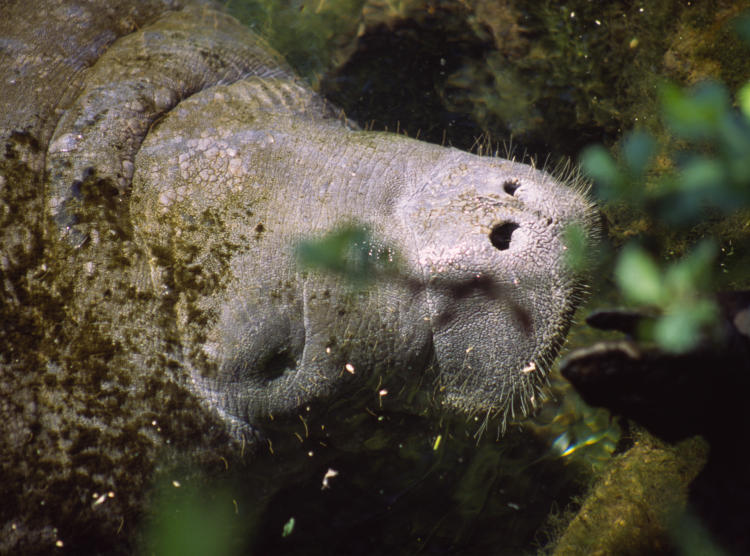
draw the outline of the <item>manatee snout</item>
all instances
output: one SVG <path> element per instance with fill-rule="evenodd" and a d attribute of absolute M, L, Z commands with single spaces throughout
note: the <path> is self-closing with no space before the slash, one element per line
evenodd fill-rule
<path fill-rule="evenodd" d="M 590 234 L 594 210 L 579 188 L 531 166 L 506 160 L 455 152 L 451 164 L 431 178 L 409 208 L 420 248 L 420 263 L 431 285 L 430 301 L 435 362 L 439 378 L 439 399 L 443 405 L 469 414 L 500 415 L 504 423 L 510 417 L 524 415 L 536 405 L 551 363 L 564 338 L 573 313 L 581 295 L 581 277 L 568 266 L 564 236 L 569 226 L 578 225 Z"/>

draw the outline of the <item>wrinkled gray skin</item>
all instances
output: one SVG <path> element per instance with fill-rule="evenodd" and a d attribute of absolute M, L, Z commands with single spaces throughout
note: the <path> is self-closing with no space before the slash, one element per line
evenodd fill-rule
<path fill-rule="evenodd" d="M 357 130 L 299 81 L 282 60 L 249 31 L 227 16 L 201 5 L 168 12 L 172 2 L 150 8 L 165 15 L 89 55 L 77 92 L 43 122 L 51 130 L 45 163 L 47 206 L 52 221 L 51 232 L 77 247 L 99 240 L 99 231 L 78 218 L 86 209 L 80 191 L 86 187 L 116 187 L 127 200 L 137 243 L 148 258 L 153 291 L 170 301 L 179 337 L 178 358 L 190 375 L 194 390 L 224 417 L 233 431 L 258 431 L 269 417 L 291 414 L 310 403 L 324 403 L 360 388 L 430 389 L 439 405 L 473 414 L 522 415 L 535 405 L 546 371 L 562 340 L 578 299 L 579 281 L 564 265 L 563 230 L 573 222 L 589 227 L 592 209 L 580 192 L 529 166 L 498 158 L 478 156 L 390 134 Z M 349 223 L 368 226 L 375 252 L 389 249 L 399 262 L 399 279 L 379 279 L 364 291 L 349 287 L 338 277 L 300 269 L 293 252 L 297 242 Z M 59 91 L 45 90 L 29 102 L 41 102 Z M 10 116 L 23 119 L 22 109 Z"/>

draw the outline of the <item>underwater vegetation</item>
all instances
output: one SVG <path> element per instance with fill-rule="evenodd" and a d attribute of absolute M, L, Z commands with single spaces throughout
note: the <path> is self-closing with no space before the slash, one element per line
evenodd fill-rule
<path fill-rule="evenodd" d="M 718 311 L 712 295 L 728 271 L 723 264 L 734 247 L 720 237 L 722 226 L 728 223 L 746 234 L 750 229 L 750 216 L 746 212 L 750 204 L 750 107 L 745 99 L 750 93 L 750 80 L 739 90 L 735 107 L 726 85 L 716 81 L 706 81 L 687 89 L 665 82 L 660 88 L 661 106 L 668 135 L 665 139 L 643 130 L 630 131 L 619 143 L 617 159 L 602 146 L 592 146 L 581 154 L 582 169 L 594 179 L 596 196 L 604 203 L 624 205 L 640 214 L 648 223 L 642 233 L 629 235 L 614 263 L 614 280 L 627 303 L 656 309 L 661 316 L 638 330 L 639 338 L 653 341 L 666 351 L 681 352 L 689 350 L 717 323 Z"/>
<path fill-rule="evenodd" d="M 683 466 L 702 459 L 696 435 L 701 435 L 710 447 L 705 465 L 699 465 L 685 483 L 690 485 L 686 512 L 674 508 L 662 519 L 670 541 L 657 551 L 665 551 L 669 545 L 686 554 L 740 554 L 750 550 L 748 493 L 750 489 L 745 462 L 737 456 L 737 446 L 746 444 L 750 422 L 744 408 L 750 381 L 747 364 L 750 358 L 748 234 L 750 230 L 750 71 L 733 91 L 722 80 L 706 79 L 684 88 L 664 80 L 658 88 L 663 127 L 629 131 L 611 152 L 602 145 L 589 147 L 581 155 L 581 167 L 593 180 L 609 230 L 610 248 L 603 251 L 603 258 L 612 269 L 611 294 L 628 308 L 600 311 L 586 319 L 594 328 L 625 333 L 627 340 L 603 341 L 572 352 L 561 365 L 562 374 L 571 381 L 589 404 L 606 407 L 635 421 L 682 453 Z M 583 527 L 574 519 L 561 544 L 579 535 L 573 545 L 616 546 L 608 533 L 592 535 L 590 527 L 619 504 L 611 493 L 603 496 L 594 489 L 581 510 L 589 524 Z M 632 452 L 660 444 L 636 429 L 634 446 L 613 461 L 609 474 L 622 470 L 622 476 L 599 481 L 599 491 L 609 483 L 624 486 L 642 472 L 626 471 Z M 729 26 L 750 43 L 750 12 L 743 14 Z M 639 484 L 652 480 L 654 468 L 645 467 Z"/>
<path fill-rule="evenodd" d="M 734 91 L 750 69 L 748 50 L 725 24 L 741 11 L 741 2 L 664 2 L 647 6 L 631 2 L 594 3 L 583 0 L 567 2 L 528 2 L 471 0 L 437 1 L 414 0 L 397 2 L 373 0 L 364 4 L 356 39 L 357 49 L 343 65 L 333 64 L 321 83 L 322 91 L 355 120 L 394 130 L 398 128 L 436 143 L 443 141 L 469 150 L 478 135 L 511 138 L 542 161 L 549 155 L 576 158 L 583 146 L 597 142 L 610 146 L 633 125 L 653 129 L 659 126 L 658 81 L 665 76 L 677 82 L 692 83 L 708 76 L 724 81 Z M 394 80 L 402 84 L 400 88 L 387 87 Z"/>
<path fill-rule="evenodd" d="M 529 2 L 508 0 L 231 0 L 225 4 L 230 12 L 267 39 L 305 79 L 314 84 L 352 119 L 377 129 L 399 130 L 429 141 L 470 149 L 481 134 L 494 138 L 512 138 L 531 155 L 543 160 L 549 155 L 576 158 L 583 147 L 594 142 L 610 146 L 633 125 L 652 131 L 659 127 L 658 81 L 664 77 L 683 83 L 693 83 L 710 76 L 736 90 L 750 70 L 750 49 L 738 39 L 727 23 L 741 11 L 743 3 L 725 0 L 688 3 L 673 1 L 644 5 L 629 2 L 593 3 L 586 0 Z"/>
<path fill-rule="evenodd" d="M 585 1 L 557 2 L 494 2 L 478 0 L 470 3 L 474 8 L 472 23 L 477 36 L 490 40 L 494 46 L 485 57 L 467 61 L 459 70 L 450 75 L 444 88 L 448 102 L 456 109 L 468 111 L 484 132 L 513 136 L 521 143 L 539 153 L 549 152 L 576 157 L 584 145 L 596 142 L 609 146 L 626 130 L 636 127 L 651 129 L 658 127 L 659 111 L 657 83 L 664 76 L 681 83 L 691 83 L 708 76 L 724 81 L 734 89 L 748 72 L 747 48 L 735 38 L 726 24 L 742 7 L 739 2 L 665 2 L 655 3 L 611 2 L 605 4 Z"/>

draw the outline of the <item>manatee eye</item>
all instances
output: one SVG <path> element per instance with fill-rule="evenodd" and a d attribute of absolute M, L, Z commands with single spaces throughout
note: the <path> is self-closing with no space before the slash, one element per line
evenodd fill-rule
<path fill-rule="evenodd" d="M 503 183 L 503 190 L 508 194 L 512 196 L 514 195 L 516 191 L 521 185 L 518 180 L 508 180 Z"/>
<path fill-rule="evenodd" d="M 519 225 L 514 223 L 502 223 L 494 226 L 489 235 L 490 240 L 493 246 L 499 250 L 506 250 L 509 248 L 513 232 L 519 228 Z"/>

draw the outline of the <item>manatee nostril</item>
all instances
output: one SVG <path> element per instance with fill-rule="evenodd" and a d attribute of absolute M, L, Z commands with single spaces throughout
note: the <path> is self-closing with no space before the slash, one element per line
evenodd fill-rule
<path fill-rule="evenodd" d="M 519 228 L 519 225 L 514 223 L 502 223 L 494 226 L 489 235 L 490 240 L 493 246 L 499 250 L 506 250 L 509 248 L 513 232 Z"/>
<path fill-rule="evenodd" d="M 503 190 L 509 195 L 513 196 L 521 184 L 516 180 L 508 180 L 503 183 Z"/>

